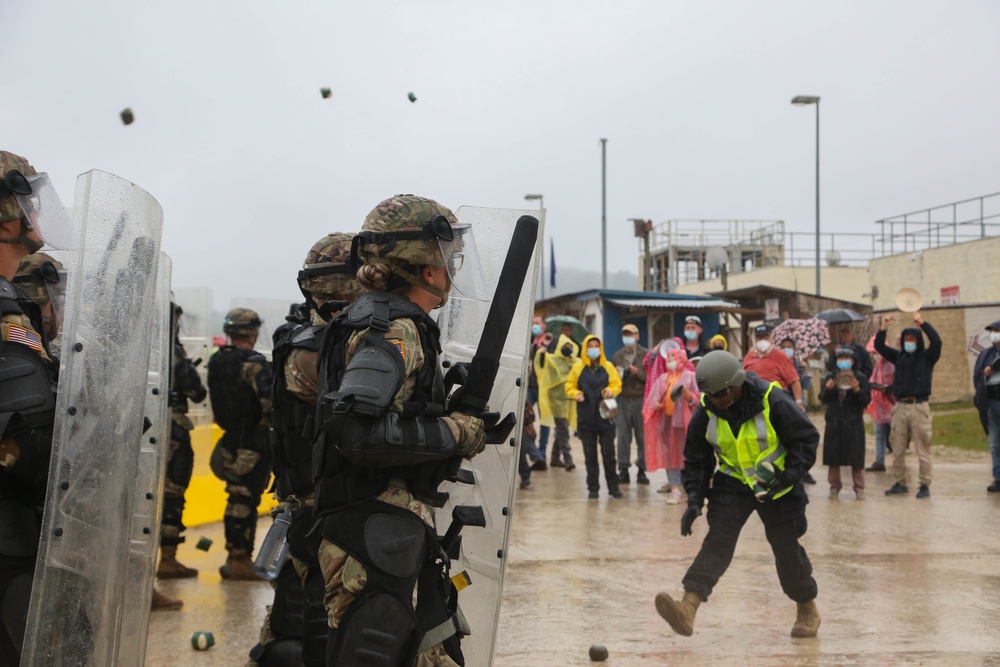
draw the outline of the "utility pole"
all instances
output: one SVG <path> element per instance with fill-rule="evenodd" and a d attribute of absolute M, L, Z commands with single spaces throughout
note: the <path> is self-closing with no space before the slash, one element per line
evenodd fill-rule
<path fill-rule="evenodd" d="M 607 245 L 606 222 L 606 148 L 607 138 L 600 139 L 602 151 L 602 220 L 601 224 L 602 238 L 602 289 L 607 289 Z"/>

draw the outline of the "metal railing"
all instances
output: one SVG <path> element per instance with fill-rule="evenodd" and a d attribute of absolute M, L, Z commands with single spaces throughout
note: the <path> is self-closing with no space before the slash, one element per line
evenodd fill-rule
<path fill-rule="evenodd" d="M 1000 192 L 876 220 L 881 229 L 879 241 L 879 256 L 884 256 L 933 248 L 1000 235 Z"/>

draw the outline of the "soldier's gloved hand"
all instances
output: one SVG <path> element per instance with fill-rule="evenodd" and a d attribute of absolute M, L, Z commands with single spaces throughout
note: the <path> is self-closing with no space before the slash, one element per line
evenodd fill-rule
<path fill-rule="evenodd" d="M 697 505 L 689 504 L 681 519 L 681 536 L 688 536 L 692 535 L 692 526 L 697 517 L 701 515 L 701 509 Z"/>
<path fill-rule="evenodd" d="M 458 452 L 466 458 L 470 459 L 485 449 L 486 439 L 486 429 L 483 421 L 477 417 L 460 413 L 454 413 L 449 416 L 458 424 L 462 435 L 457 442 Z"/>
<path fill-rule="evenodd" d="M 755 488 L 755 495 L 759 501 L 772 499 L 775 494 L 794 484 L 794 481 L 786 472 L 775 467 L 770 462 L 762 462 L 755 467 L 755 478 L 757 485 Z"/>

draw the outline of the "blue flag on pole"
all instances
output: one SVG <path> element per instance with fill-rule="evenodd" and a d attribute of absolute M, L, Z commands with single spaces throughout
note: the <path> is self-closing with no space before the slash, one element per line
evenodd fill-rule
<path fill-rule="evenodd" d="M 552 289 L 556 288 L 556 266 L 554 254 L 554 240 L 550 238 L 550 285 Z"/>

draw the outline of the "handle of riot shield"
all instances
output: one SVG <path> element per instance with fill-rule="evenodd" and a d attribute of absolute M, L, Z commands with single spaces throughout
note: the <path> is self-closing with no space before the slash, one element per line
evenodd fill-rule
<path fill-rule="evenodd" d="M 465 526 L 486 527 L 485 514 L 481 506 L 460 505 L 454 507 L 452 514 L 452 521 L 446 533 L 440 540 L 441 546 L 450 559 L 454 560 L 459 557 L 461 544 L 461 531 Z"/>
<path fill-rule="evenodd" d="M 506 442 L 517 423 L 517 418 L 514 412 L 509 412 L 502 420 L 496 421 L 491 425 L 487 425 L 485 429 L 486 437 L 486 443 L 496 445 L 502 444 Z"/>

